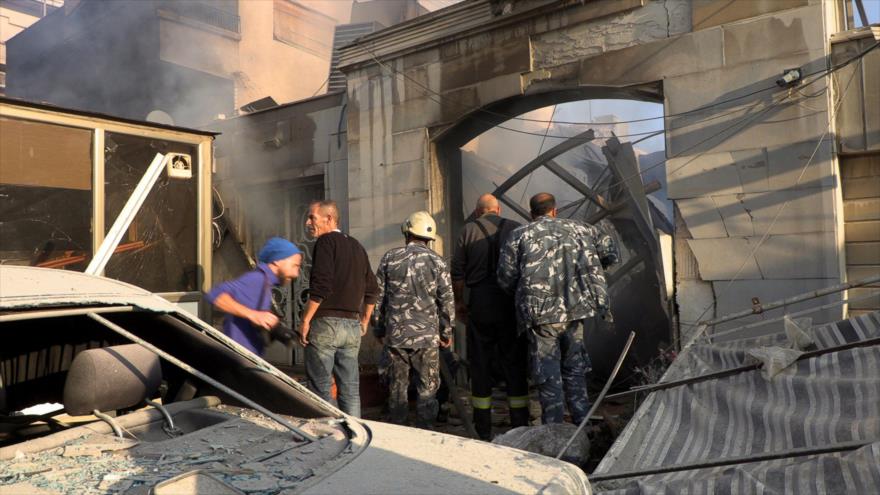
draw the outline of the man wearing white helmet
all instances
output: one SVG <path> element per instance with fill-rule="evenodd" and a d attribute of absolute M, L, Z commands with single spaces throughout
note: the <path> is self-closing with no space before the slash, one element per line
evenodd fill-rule
<path fill-rule="evenodd" d="M 379 294 L 373 318 L 373 326 L 376 337 L 384 344 L 383 362 L 388 364 L 386 373 L 389 379 L 389 408 L 391 422 L 405 424 L 408 411 L 407 393 L 410 371 L 414 370 L 417 382 L 418 400 L 417 404 L 418 426 L 431 427 L 439 409 L 435 395 L 439 385 L 439 345 L 445 348 L 451 346 L 454 323 L 454 299 L 449 269 L 443 259 L 428 247 L 428 243 L 436 238 L 436 224 L 428 212 L 420 211 L 409 216 L 402 226 L 406 245 L 389 251 L 383 256 L 377 271 Z"/>

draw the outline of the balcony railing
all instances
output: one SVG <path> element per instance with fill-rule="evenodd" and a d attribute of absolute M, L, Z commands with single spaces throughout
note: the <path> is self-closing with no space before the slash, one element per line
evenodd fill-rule
<path fill-rule="evenodd" d="M 163 5 L 164 8 L 178 15 L 218 28 L 238 34 L 240 34 L 240 17 L 236 14 L 201 3 L 197 2 L 188 1 L 186 2 L 169 2 Z"/>

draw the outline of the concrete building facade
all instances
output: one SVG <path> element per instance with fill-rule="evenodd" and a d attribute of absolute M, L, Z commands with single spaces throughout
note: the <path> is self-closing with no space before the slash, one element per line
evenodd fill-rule
<path fill-rule="evenodd" d="M 10 39 L 26 29 L 41 18 L 55 10 L 62 4 L 64 0 L 48 0 L 44 1 L 38 0 L 1 0 L 0 5 L 0 95 L 5 95 L 6 65 L 6 42 Z"/>
<path fill-rule="evenodd" d="M 290 0 L 256 1 L 223 0 L 178 2 L 165 0 L 78 1 L 68 1 L 64 6 L 9 41 L 9 96 L 110 113 L 125 117 L 194 126 L 208 124 L 220 114 L 231 115 L 243 105 L 269 96 L 280 103 L 306 98 L 320 93 L 328 74 L 335 25 L 348 21 L 351 2 L 294 1 Z"/>
<path fill-rule="evenodd" d="M 832 35 L 844 29 L 843 2 L 800 0 L 742 2 L 666 0 L 589 1 L 547 0 L 517 1 L 484 0 L 459 4 L 358 40 L 342 52 L 342 69 L 348 76 L 349 223 L 351 233 L 364 242 L 374 263 L 389 248 L 399 243 L 398 224 L 406 212 L 428 208 L 436 217 L 443 235 L 436 248 L 449 256 L 450 243 L 465 215 L 460 206 L 460 146 L 486 129 L 506 119 L 549 104 L 582 99 L 617 97 L 664 103 L 665 113 L 668 194 L 676 204 L 675 259 L 675 296 L 682 335 L 685 340 L 697 321 L 752 307 L 753 298 L 765 302 L 838 283 L 847 277 L 843 205 L 833 116 L 849 82 L 845 72 L 825 73 L 831 67 Z M 791 90 L 777 87 L 775 81 L 791 67 L 799 67 L 809 85 Z M 839 306 L 813 315 L 817 321 L 842 317 Z"/>
<path fill-rule="evenodd" d="M 428 12 L 415 0 L 376 0 L 362 3 L 351 0 L 113 0 L 69 0 L 59 10 L 60 0 L 50 0 L 49 15 L 26 31 L 22 29 L 40 18 L 25 22 L 19 13 L 11 25 L 20 26 L 0 31 L 9 40 L 9 96 L 139 119 L 190 126 L 206 125 L 220 116 L 231 116 L 250 103 L 270 97 L 277 104 L 306 99 L 327 92 L 335 28 L 350 22 L 378 22 L 380 26 L 387 26 Z M 37 0 L 5 0 L 0 5 L 23 5 L 41 7 Z"/>

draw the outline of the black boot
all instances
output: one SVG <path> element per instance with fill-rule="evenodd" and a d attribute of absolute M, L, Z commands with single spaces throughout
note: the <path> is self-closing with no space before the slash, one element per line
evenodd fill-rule
<path fill-rule="evenodd" d="M 487 441 L 491 441 L 491 409 L 475 409 L 473 411 L 474 426 L 477 433 L 481 440 Z"/>
<path fill-rule="evenodd" d="M 520 407 L 516 408 L 510 408 L 509 411 L 510 423 L 512 428 L 523 426 L 528 426 L 530 417 L 529 408 L 527 407 Z"/>

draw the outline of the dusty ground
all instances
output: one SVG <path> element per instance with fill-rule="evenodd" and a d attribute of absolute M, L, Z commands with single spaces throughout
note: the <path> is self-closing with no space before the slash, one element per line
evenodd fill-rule
<path fill-rule="evenodd" d="M 591 445 L 590 460 L 584 468 L 586 472 L 592 472 L 626 424 L 634 409 L 634 403 L 627 403 L 603 403 L 591 420 L 588 429 Z M 493 437 L 504 434 L 511 429 L 507 409 L 506 397 L 503 392 L 496 389 L 493 394 Z M 469 437 L 459 413 L 451 402 L 447 405 L 449 412 L 448 421 L 435 423 L 434 430 L 440 432 L 463 437 Z M 531 390 L 532 400 L 530 401 L 531 425 L 539 425 L 541 409 L 535 390 Z M 382 421 L 386 420 L 382 405 L 363 409 L 362 413 L 363 419 Z M 470 410 L 468 391 L 459 389 L 459 393 L 466 410 Z M 415 403 L 411 402 L 409 422 L 411 426 L 415 424 Z"/>
<path fill-rule="evenodd" d="M 588 427 L 588 434 L 591 441 L 590 459 L 584 470 L 589 473 L 595 468 L 634 412 L 636 404 L 631 401 L 620 403 L 610 403 L 605 401 L 593 416 Z M 362 419 L 378 421 L 387 421 L 385 407 L 382 403 L 381 391 L 369 376 L 362 375 Z M 493 426 L 493 437 L 503 434 L 511 429 L 507 409 L 506 396 L 502 390 L 494 389 L 493 394 L 492 420 Z M 444 422 L 435 422 L 434 431 L 470 438 L 459 413 L 451 400 L 444 406 L 448 411 L 448 419 Z M 530 391 L 531 398 L 530 403 L 531 425 L 539 425 L 541 409 L 537 397 L 537 390 L 533 388 Z M 471 411 L 469 390 L 458 387 L 457 392 L 467 413 Z M 303 383 L 305 383 L 304 369 L 287 369 L 286 372 Z M 414 399 L 410 404 L 409 427 L 416 424 Z M 599 390 L 590 390 L 591 399 Z"/>

